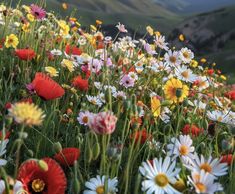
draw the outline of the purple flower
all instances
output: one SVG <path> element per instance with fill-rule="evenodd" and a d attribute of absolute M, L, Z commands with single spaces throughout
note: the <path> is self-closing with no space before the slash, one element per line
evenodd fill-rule
<path fill-rule="evenodd" d="M 133 78 L 132 78 L 128 75 L 124 75 L 120 81 L 120 85 L 124 86 L 126 88 L 133 87 L 134 86 L 134 82 L 135 82 Z"/>
<path fill-rule="evenodd" d="M 26 84 L 26 89 L 30 92 L 28 93 L 33 94 L 35 92 L 34 87 L 32 83 L 28 83 L 30 84 Z"/>
<path fill-rule="evenodd" d="M 31 13 L 35 18 L 40 20 L 45 18 L 46 14 L 46 11 L 42 8 L 34 4 L 31 4 L 30 9 L 31 7 Z"/>
<path fill-rule="evenodd" d="M 100 60 L 96 59 L 91 59 L 88 65 L 89 65 L 89 67 L 90 71 L 95 73 L 99 73 L 99 71 L 100 71 L 102 66 L 102 62 Z"/>

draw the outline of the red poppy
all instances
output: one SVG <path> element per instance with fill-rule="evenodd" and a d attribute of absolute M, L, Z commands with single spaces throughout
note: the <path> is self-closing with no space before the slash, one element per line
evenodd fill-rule
<path fill-rule="evenodd" d="M 208 69 L 207 72 L 208 75 L 213 75 L 214 74 L 214 70 L 212 69 Z"/>
<path fill-rule="evenodd" d="M 232 100 L 235 100 L 235 90 L 231 90 L 233 91 L 230 91 L 226 93 L 225 92 L 225 96 Z"/>
<path fill-rule="evenodd" d="M 220 162 L 223 163 L 228 163 L 226 164 L 231 165 L 233 160 L 235 159 L 232 154 L 226 154 L 228 155 L 223 155 L 221 158 Z"/>
<path fill-rule="evenodd" d="M 48 76 L 46 74 L 42 73 L 38 72 L 40 73 L 36 73 L 35 77 L 32 83 L 34 91 L 35 90 L 37 94 L 37 95 L 46 100 L 51 100 L 57 98 L 58 98 L 64 95 L 65 91 L 64 90 L 58 83 L 53 80 Z"/>
<path fill-rule="evenodd" d="M 71 147 L 72 148 L 66 148 L 62 149 L 62 151 L 54 156 L 54 159 L 58 161 L 62 166 L 72 166 L 77 159 L 78 161 L 78 159 L 80 155 L 80 149 Z"/>
<path fill-rule="evenodd" d="M 133 133 L 130 137 L 130 138 L 134 140 L 136 144 L 139 142 L 141 143 L 139 144 L 144 144 L 146 141 L 151 139 L 152 137 L 152 135 L 148 133 L 146 129 L 142 129 L 144 130 L 137 131 Z"/>
<path fill-rule="evenodd" d="M 16 56 L 20 58 L 22 60 L 32 60 L 35 56 L 36 55 L 34 51 L 35 50 L 29 49 L 16 49 L 15 52 Z"/>
<path fill-rule="evenodd" d="M 4 107 L 4 108 L 8 110 L 9 109 L 12 107 L 12 103 L 8 102 L 7 102 Z"/>
<path fill-rule="evenodd" d="M 43 194 L 64 194 L 66 189 L 67 184 L 66 177 L 62 169 L 58 163 L 54 160 L 50 158 L 45 158 L 42 160 L 46 162 L 48 166 L 48 170 L 43 170 L 35 160 L 28 160 L 21 165 L 18 172 L 18 177 L 17 179 L 21 181 L 24 185 L 24 189 L 30 194 L 40 193 Z"/>
<path fill-rule="evenodd" d="M 192 134 L 192 136 L 197 136 L 203 132 L 203 129 L 201 128 L 199 128 L 195 125 L 186 124 L 183 128 L 182 131 L 184 135 Z"/>
<path fill-rule="evenodd" d="M 82 79 L 82 77 L 80 76 L 78 76 L 74 78 L 72 82 L 72 85 L 82 91 L 87 91 L 88 89 L 89 84 L 88 86 L 88 80 L 86 79 Z"/>
<path fill-rule="evenodd" d="M 66 54 L 71 55 L 81 55 L 82 53 L 82 51 L 78 48 L 74 46 L 66 45 L 65 50 Z"/>

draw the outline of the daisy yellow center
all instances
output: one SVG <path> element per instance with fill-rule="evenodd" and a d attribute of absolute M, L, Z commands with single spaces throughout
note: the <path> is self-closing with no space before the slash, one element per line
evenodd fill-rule
<path fill-rule="evenodd" d="M 91 103 L 95 105 L 97 104 L 96 100 L 91 100 Z"/>
<path fill-rule="evenodd" d="M 34 191 L 35 192 L 42 192 L 44 190 L 45 184 L 43 180 L 39 179 L 34 179 L 36 180 L 33 180 L 32 184 L 32 188 Z"/>
<path fill-rule="evenodd" d="M 82 119 L 83 123 L 88 123 L 88 117 L 86 116 L 85 115 Z"/>
<path fill-rule="evenodd" d="M 185 58 L 189 58 L 189 53 L 188 52 L 184 52 L 183 55 Z"/>
<path fill-rule="evenodd" d="M 221 122 L 223 120 L 222 116 L 219 116 L 217 120 L 219 122 Z"/>
<path fill-rule="evenodd" d="M 200 168 L 201 169 L 205 170 L 205 172 L 211 173 L 212 169 L 210 165 L 207 163 L 205 163 L 201 165 Z"/>
<path fill-rule="evenodd" d="M 196 183 L 196 185 L 197 189 L 201 192 L 199 193 L 202 193 L 206 192 L 206 186 L 202 183 L 198 182 L 200 183 Z"/>
<path fill-rule="evenodd" d="M 96 193 L 99 194 L 104 194 L 104 186 L 100 185 L 102 186 L 97 187 L 96 189 Z"/>
<path fill-rule="evenodd" d="M 180 74 L 185 78 L 189 78 L 189 72 L 188 71 L 184 71 Z"/>
<path fill-rule="evenodd" d="M 158 174 L 155 178 L 155 183 L 160 187 L 165 187 L 169 182 L 169 181 L 166 175 L 164 174 Z"/>
<path fill-rule="evenodd" d="M 201 81 L 199 84 L 200 87 L 202 87 L 206 86 L 206 82 L 205 81 Z"/>
<path fill-rule="evenodd" d="M 187 146 L 185 145 L 181 145 L 179 149 L 180 154 L 183 155 L 187 155 L 189 151 Z"/>
<path fill-rule="evenodd" d="M 175 56 L 171 56 L 170 59 L 171 62 L 174 63 L 176 62 L 176 57 Z"/>

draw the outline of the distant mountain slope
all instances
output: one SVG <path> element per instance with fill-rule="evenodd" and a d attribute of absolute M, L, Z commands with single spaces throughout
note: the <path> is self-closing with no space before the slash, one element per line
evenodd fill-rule
<path fill-rule="evenodd" d="M 177 13 L 184 14 L 201 13 L 210 11 L 231 5 L 235 5 L 235 0 L 152 0 L 161 6 L 167 9 Z"/>
<path fill-rule="evenodd" d="M 235 14 L 235 6 L 231 6 L 229 7 L 220 9 L 215 11 L 197 15 L 190 18 L 183 22 L 176 28 L 172 32 L 169 36 L 169 38 L 174 44 L 178 44 L 180 46 L 178 39 L 178 34 L 184 34 L 189 42 L 188 45 L 190 47 L 200 55 L 208 57 L 209 60 L 217 62 L 218 66 L 220 66 L 223 71 L 227 73 L 233 73 L 230 71 L 235 69 L 235 22 L 234 23 Z M 233 75 L 235 72 L 234 70 Z"/>

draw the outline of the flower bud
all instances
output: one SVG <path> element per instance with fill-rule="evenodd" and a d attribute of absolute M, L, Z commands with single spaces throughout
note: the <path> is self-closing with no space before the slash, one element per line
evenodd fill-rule
<path fill-rule="evenodd" d="M 93 156 L 93 160 L 95 160 L 99 157 L 100 151 L 100 146 L 98 142 L 94 144 L 96 145 L 93 146 L 92 154 Z"/>
<path fill-rule="evenodd" d="M 26 139 L 28 137 L 28 133 L 24 132 L 19 132 L 19 138 L 22 139 Z"/>
<path fill-rule="evenodd" d="M 177 180 L 173 186 L 175 189 L 181 192 L 183 192 L 186 188 L 185 182 L 181 179 L 180 179 L 178 180 Z"/>
<path fill-rule="evenodd" d="M 56 153 L 58 153 L 62 151 L 62 147 L 60 143 L 61 142 L 57 142 L 53 144 L 53 148 Z"/>
<path fill-rule="evenodd" d="M 176 97 L 179 98 L 182 96 L 183 92 L 181 88 L 177 88 L 176 91 Z"/>
<path fill-rule="evenodd" d="M 48 171 L 48 164 L 43 160 L 38 160 L 37 163 L 38 161 L 38 165 L 40 168 L 41 169 L 44 171 Z"/>
<path fill-rule="evenodd" d="M 231 145 L 228 141 L 224 139 L 223 141 L 222 139 L 221 146 L 223 151 L 227 151 L 231 149 Z"/>
<path fill-rule="evenodd" d="M 81 185 L 77 178 L 75 176 L 73 184 L 74 193 L 76 194 L 80 193 L 81 189 Z"/>

